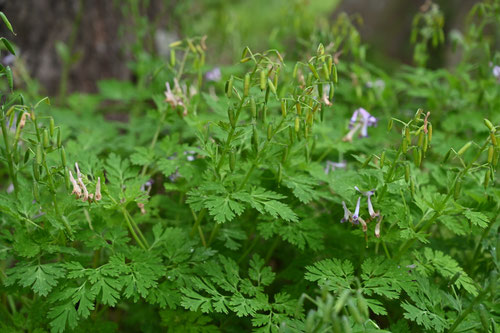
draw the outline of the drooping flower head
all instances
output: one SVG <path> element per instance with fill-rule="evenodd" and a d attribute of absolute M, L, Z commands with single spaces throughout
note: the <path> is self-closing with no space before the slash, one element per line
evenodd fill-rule
<path fill-rule="evenodd" d="M 324 170 L 325 174 L 329 174 L 330 171 L 333 171 L 338 168 L 343 169 L 347 168 L 346 167 L 346 161 L 338 162 L 334 162 L 329 160 L 326 162 L 326 166 Z"/>
<path fill-rule="evenodd" d="M 368 127 L 375 127 L 377 124 L 377 118 L 371 115 L 368 111 L 363 108 L 359 108 L 354 111 L 349 124 L 350 131 L 343 139 L 343 141 L 347 141 L 351 142 L 354 135 L 361 127 L 360 137 L 368 137 Z"/>
<path fill-rule="evenodd" d="M 355 224 L 359 224 L 359 220 L 358 222 L 359 217 L 360 205 L 361 197 L 358 197 L 356 207 L 353 215 L 352 216 L 352 222 Z"/>
<path fill-rule="evenodd" d="M 365 196 L 367 197 L 367 202 L 369 214 L 371 218 L 373 218 L 379 215 L 379 213 L 374 211 L 373 206 L 371 200 L 371 196 L 374 195 L 375 191 L 376 190 L 374 190 L 363 192 L 356 186 L 354 188 L 359 192 Z"/>
<path fill-rule="evenodd" d="M 347 207 L 344 201 L 342 201 L 342 205 L 344 210 L 344 216 L 341 220 L 340 222 L 343 223 L 347 222 L 351 218 L 352 214 Z"/>

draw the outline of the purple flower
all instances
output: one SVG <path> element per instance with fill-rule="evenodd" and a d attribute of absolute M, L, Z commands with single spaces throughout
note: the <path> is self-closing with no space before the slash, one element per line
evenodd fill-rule
<path fill-rule="evenodd" d="M 347 141 L 351 142 L 354 135 L 361 127 L 360 137 L 368 137 L 368 127 L 375 127 L 377 124 L 377 118 L 371 115 L 368 111 L 363 108 L 359 108 L 354 111 L 349 124 L 350 131 L 343 139 L 343 141 Z"/>
<path fill-rule="evenodd" d="M 367 197 L 367 202 L 369 214 L 371 218 L 373 218 L 379 215 L 379 213 L 374 211 L 373 206 L 371 202 L 371 196 L 374 195 L 375 191 L 376 190 L 366 191 L 368 192 L 363 192 L 356 186 L 355 185 L 355 189 L 362 194 Z"/>
<path fill-rule="evenodd" d="M 361 197 L 358 197 L 358 198 L 355 210 L 353 215 L 352 218 L 354 224 L 359 224 L 358 218 L 359 218 L 360 203 Z"/>
<path fill-rule="evenodd" d="M 215 67 L 215 68 L 205 74 L 205 79 L 208 81 L 217 82 L 221 80 L 221 71 L 219 67 Z"/>
<path fill-rule="evenodd" d="M 340 168 L 342 169 L 346 168 L 346 161 L 338 162 L 327 161 L 326 164 L 326 166 L 324 170 L 325 174 L 329 174 L 330 171 L 334 171 L 336 168 Z"/>
<path fill-rule="evenodd" d="M 347 207 L 344 201 L 342 201 L 342 205 L 344 210 L 344 216 L 341 220 L 340 222 L 343 223 L 347 222 L 350 218 L 352 214 Z"/>
<path fill-rule="evenodd" d="M 494 66 L 492 72 L 493 76 L 500 82 L 500 66 Z"/>

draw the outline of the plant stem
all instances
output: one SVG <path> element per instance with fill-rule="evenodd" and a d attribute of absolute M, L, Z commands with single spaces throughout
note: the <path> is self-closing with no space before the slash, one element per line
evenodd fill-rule
<path fill-rule="evenodd" d="M 254 238 L 252 242 L 245 252 L 241 255 L 237 262 L 239 265 L 243 260 L 243 259 L 249 255 L 249 254 L 257 244 L 260 239 L 260 235 L 259 235 L 255 237 Z"/>
<path fill-rule="evenodd" d="M 129 218 L 125 208 L 122 207 L 122 212 L 125 219 L 127 223 L 128 228 L 136 242 L 139 246 L 145 250 L 147 249 L 146 247 L 139 238 L 136 233 Z"/>
<path fill-rule="evenodd" d="M 6 151 L 6 155 L 9 173 L 14 187 L 14 192 L 17 199 L 17 197 L 19 188 L 17 180 L 17 175 L 14 170 L 14 164 L 13 162 L 9 144 L 8 135 L 5 119 L 7 119 L 3 115 L 1 119 L 0 119 L 3 137 Z"/>

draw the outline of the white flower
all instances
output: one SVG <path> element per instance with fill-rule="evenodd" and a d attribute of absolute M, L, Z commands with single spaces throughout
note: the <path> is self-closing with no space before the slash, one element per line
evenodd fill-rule
<path fill-rule="evenodd" d="M 325 174 L 329 174 L 330 171 L 334 171 L 337 168 L 345 169 L 346 167 L 346 161 L 338 162 L 333 162 L 328 160 L 326 163 L 326 166 L 324 170 Z"/>

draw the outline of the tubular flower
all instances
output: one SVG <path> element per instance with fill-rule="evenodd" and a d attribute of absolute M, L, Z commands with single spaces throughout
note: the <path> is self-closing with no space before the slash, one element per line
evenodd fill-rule
<path fill-rule="evenodd" d="M 89 194 L 87 189 L 83 182 L 81 177 L 78 177 L 78 183 L 83 192 L 82 202 L 84 202 L 88 200 L 89 198 Z"/>
<path fill-rule="evenodd" d="M 373 190 L 365 192 L 360 191 L 358 187 L 356 186 L 355 185 L 355 189 L 362 194 L 367 197 L 367 202 L 369 214 L 371 218 L 373 218 L 379 215 L 379 212 L 375 212 L 371 201 L 371 196 L 374 195 L 375 191 L 376 190 Z"/>
<path fill-rule="evenodd" d="M 352 216 L 352 222 L 355 224 L 359 224 L 358 219 L 359 219 L 359 215 L 360 205 L 361 197 L 358 197 L 358 198 L 355 210 L 353 215 Z"/>
<path fill-rule="evenodd" d="M 97 201 L 101 200 L 102 197 L 101 192 L 101 188 L 100 177 L 98 177 L 98 178 L 95 191 L 95 195 L 94 197 L 96 201 Z"/>
<path fill-rule="evenodd" d="M 368 111 L 363 108 L 359 108 L 354 111 L 352 116 L 350 120 L 349 128 L 351 129 L 349 133 L 343 138 L 343 141 L 348 141 L 348 142 L 352 141 L 352 138 L 359 128 L 361 129 L 360 137 L 368 137 L 368 127 L 375 127 L 377 124 L 377 118 L 371 115 Z"/>
<path fill-rule="evenodd" d="M 380 238 L 380 228 L 381 226 L 382 216 L 380 215 L 377 223 L 375 227 L 375 229 L 374 233 L 377 238 Z"/>
<path fill-rule="evenodd" d="M 347 207 L 344 201 L 342 201 L 342 205 L 344 210 L 344 216 L 341 220 L 341 221 L 339 222 L 344 223 L 348 221 L 349 221 L 352 215 L 352 214 Z"/>
<path fill-rule="evenodd" d="M 338 162 L 327 161 L 326 164 L 326 166 L 324 170 L 325 174 L 329 174 L 330 171 L 334 171 L 337 168 L 345 169 L 346 167 L 346 161 Z"/>
<path fill-rule="evenodd" d="M 81 194 L 82 194 L 81 190 L 72 173 L 70 169 L 69 173 L 70 181 L 71 182 L 73 186 L 73 190 L 71 194 L 76 194 L 76 197 L 79 198 L 80 198 Z"/>

